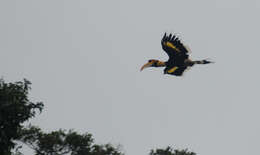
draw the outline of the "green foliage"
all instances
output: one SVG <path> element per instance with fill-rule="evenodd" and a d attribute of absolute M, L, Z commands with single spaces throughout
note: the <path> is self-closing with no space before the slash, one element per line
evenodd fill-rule
<path fill-rule="evenodd" d="M 94 145 L 92 146 L 91 155 L 123 155 L 123 153 L 119 152 L 118 149 L 114 148 L 112 145 L 108 144 L 104 145 Z"/>
<path fill-rule="evenodd" d="M 41 112 L 43 108 L 43 104 L 39 102 L 40 103 L 35 103 L 31 102 L 28 98 L 28 91 L 29 93 L 31 83 L 28 80 L 24 79 L 24 81 L 12 83 L 7 83 L 2 79 L 0 79 L 0 153 L 1 155 L 10 154 L 10 150 L 15 147 L 14 139 L 15 140 L 19 139 L 19 132 L 23 126 L 22 127 L 22 123 L 26 121 L 35 116 L 37 109 Z"/>
<path fill-rule="evenodd" d="M 172 148 L 168 146 L 168 147 L 164 149 L 160 149 L 152 150 L 151 151 L 149 155 L 195 155 L 197 154 L 193 152 L 189 152 L 187 149 L 183 150 L 174 150 L 174 152 Z"/>
<path fill-rule="evenodd" d="M 28 99 L 28 95 L 30 88 L 31 83 L 25 79 L 20 82 L 11 83 L 7 83 L 2 79 L 0 79 L 0 155 L 11 155 L 14 148 L 16 148 L 15 153 L 17 155 L 23 155 L 19 150 L 23 145 L 18 146 L 15 141 L 21 142 L 31 148 L 35 153 L 35 155 L 104 155 L 125 155 L 119 149 L 114 147 L 110 144 L 101 145 L 95 144 L 91 134 L 87 133 L 83 134 L 80 134 L 72 130 L 67 131 L 63 130 L 54 131 L 47 133 L 43 132 L 39 127 L 33 126 L 24 127 L 23 123 L 31 118 L 35 117 L 37 110 L 41 112 L 43 108 L 43 104 L 41 102 L 37 103 L 33 103 Z M 163 149 L 158 149 L 150 151 L 149 155 L 196 155 L 196 153 L 185 150 L 174 150 L 170 147 Z"/>
<path fill-rule="evenodd" d="M 103 145 L 99 145 L 93 144 L 94 139 L 93 141 L 92 135 L 87 133 L 83 134 L 79 134 L 76 132 L 72 130 L 70 130 L 67 132 L 63 130 L 53 131 L 49 133 L 46 133 L 42 132 L 40 128 L 33 126 L 29 126 L 28 128 L 24 129 L 21 133 L 22 135 L 20 140 L 25 144 L 34 150 L 36 155 L 61 155 L 65 154 L 76 155 L 124 155 L 118 149 L 109 144 Z"/>

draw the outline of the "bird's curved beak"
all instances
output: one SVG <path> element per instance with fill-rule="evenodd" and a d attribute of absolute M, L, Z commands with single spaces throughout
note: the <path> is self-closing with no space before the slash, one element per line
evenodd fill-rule
<path fill-rule="evenodd" d="M 141 71 L 146 68 L 151 67 L 153 63 L 151 62 L 149 62 L 145 64 L 141 67 L 140 71 Z"/>

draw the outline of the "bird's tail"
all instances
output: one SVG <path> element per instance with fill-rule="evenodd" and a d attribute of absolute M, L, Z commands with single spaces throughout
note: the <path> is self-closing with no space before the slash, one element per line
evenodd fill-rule
<path fill-rule="evenodd" d="M 215 63 L 212 61 L 210 61 L 206 59 L 203 60 L 193 61 L 194 64 L 204 64 Z"/>

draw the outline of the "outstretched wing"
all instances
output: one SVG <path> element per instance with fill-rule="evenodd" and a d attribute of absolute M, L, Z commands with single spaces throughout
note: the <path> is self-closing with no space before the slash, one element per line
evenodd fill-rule
<path fill-rule="evenodd" d="M 174 35 L 170 34 L 167 37 L 167 34 L 165 33 L 161 41 L 162 47 L 164 51 L 168 54 L 170 61 L 171 59 L 186 58 L 184 59 L 188 58 L 188 49 L 183 45 L 179 39 L 179 38 Z"/>

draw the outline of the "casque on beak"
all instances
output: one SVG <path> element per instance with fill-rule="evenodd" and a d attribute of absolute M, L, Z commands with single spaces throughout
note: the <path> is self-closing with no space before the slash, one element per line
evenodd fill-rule
<path fill-rule="evenodd" d="M 140 71 L 142 71 L 144 69 L 152 66 L 153 62 L 149 62 L 145 64 L 141 67 Z"/>

